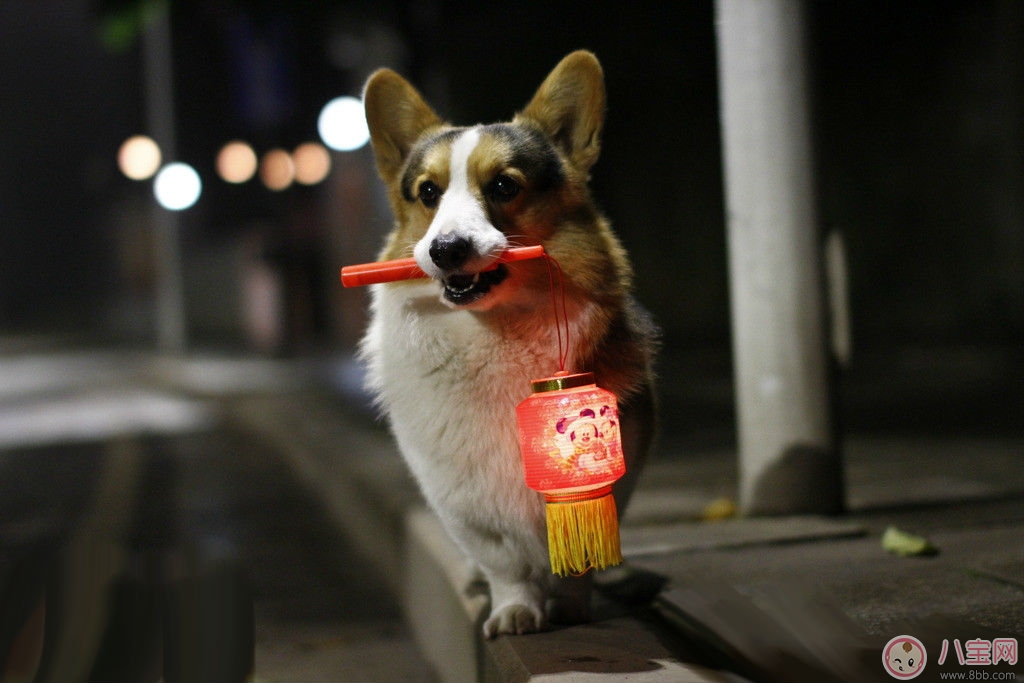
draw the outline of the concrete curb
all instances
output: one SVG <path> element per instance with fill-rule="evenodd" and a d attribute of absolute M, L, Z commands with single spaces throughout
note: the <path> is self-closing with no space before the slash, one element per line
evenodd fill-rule
<path fill-rule="evenodd" d="M 423 654 L 433 666 L 441 681 L 478 681 L 486 654 L 480 643 L 480 630 L 487 613 L 489 601 L 483 589 L 473 594 L 467 590 L 474 581 L 471 567 L 444 531 L 435 515 L 425 508 L 417 507 L 406 514 L 406 546 L 405 550 L 403 603 L 406 619 Z"/>
<path fill-rule="evenodd" d="M 224 404 L 225 418 L 283 453 L 301 479 L 325 506 L 342 533 L 380 570 L 402 602 L 407 621 L 424 656 L 431 664 L 438 680 L 503 682 L 522 681 L 621 681 L 626 673 L 631 681 L 707 681 L 736 680 L 720 673 L 681 663 L 650 624 L 621 614 L 589 624 L 530 635 L 484 640 L 481 627 L 490 601 L 484 590 L 474 590 L 474 570 L 442 528 L 436 516 L 425 507 L 388 434 L 367 423 L 364 416 L 354 415 L 329 396 L 300 392 L 287 396 L 258 394 L 232 398 Z"/>
<path fill-rule="evenodd" d="M 652 683 L 677 683 L 738 680 L 736 677 L 682 662 L 663 645 L 662 635 L 643 621 L 629 616 L 608 617 L 586 624 L 529 635 L 483 639 L 481 628 L 489 607 L 485 593 L 473 590 L 474 573 L 432 512 L 421 508 L 407 514 L 406 614 L 422 650 L 443 682 L 483 681 L 489 683 L 572 683 L 625 680 Z"/>

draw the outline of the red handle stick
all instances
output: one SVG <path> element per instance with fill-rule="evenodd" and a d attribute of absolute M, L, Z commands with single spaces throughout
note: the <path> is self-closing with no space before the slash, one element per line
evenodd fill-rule
<path fill-rule="evenodd" d="M 404 258 L 400 259 L 346 266 L 341 269 L 341 281 L 344 287 L 354 287 L 410 279 L 419 279 L 429 277 L 417 266 L 414 258 Z M 503 263 L 538 258 L 544 255 L 544 249 L 542 245 L 516 247 L 507 249 L 498 256 L 496 263 Z"/>

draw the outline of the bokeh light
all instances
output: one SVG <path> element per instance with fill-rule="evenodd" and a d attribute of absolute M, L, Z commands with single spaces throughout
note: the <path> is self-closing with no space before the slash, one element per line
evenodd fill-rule
<path fill-rule="evenodd" d="M 238 140 L 234 140 L 227 143 L 222 147 L 216 158 L 216 169 L 218 174 L 224 181 L 234 184 L 238 184 L 246 182 L 254 176 L 258 167 L 258 161 L 256 153 L 248 143 Z"/>
<path fill-rule="evenodd" d="M 176 211 L 189 208 L 199 199 L 202 189 L 202 184 L 199 174 L 188 164 L 176 162 L 166 165 L 157 173 L 154 183 L 154 194 L 160 205 L 167 209 Z"/>
<path fill-rule="evenodd" d="M 318 118 L 318 131 L 322 140 L 329 148 L 340 151 L 353 151 L 365 145 L 369 139 L 369 133 L 366 122 L 363 104 L 359 99 L 349 96 L 342 96 L 332 100 L 323 107 Z"/>
<path fill-rule="evenodd" d="M 331 161 L 330 154 L 324 146 L 315 142 L 306 142 L 298 146 L 292 153 L 292 160 L 294 164 L 295 178 L 296 182 L 305 185 L 314 185 L 323 181 L 331 170 Z"/>
<path fill-rule="evenodd" d="M 291 185 L 295 177 L 295 168 L 290 154 L 282 149 L 276 148 L 270 150 L 265 153 L 260 164 L 259 171 L 260 177 L 265 186 L 272 191 L 282 191 Z"/>
<path fill-rule="evenodd" d="M 118 165 L 123 174 L 133 180 L 145 180 L 152 177 L 160 167 L 162 156 L 160 148 L 152 138 L 144 135 L 136 135 L 125 140 L 120 147 L 118 154 Z"/>

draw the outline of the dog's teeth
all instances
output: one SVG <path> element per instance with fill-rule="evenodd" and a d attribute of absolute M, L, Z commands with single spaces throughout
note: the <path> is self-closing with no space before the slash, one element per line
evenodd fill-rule
<path fill-rule="evenodd" d="M 466 281 L 466 284 L 456 284 L 450 279 L 446 281 L 445 285 L 446 289 L 456 294 L 462 294 L 471 290 L 479 284 L 480 277 L 480 273 L 475 273 L 470 280 Z M 463 280 L 461 276 L 459 280 Z"/>

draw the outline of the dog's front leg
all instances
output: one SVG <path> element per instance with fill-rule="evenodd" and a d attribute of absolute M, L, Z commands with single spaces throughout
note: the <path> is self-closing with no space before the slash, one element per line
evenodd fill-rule
<path fill-rule="evenodd" d="M 488 584 L 491 606 L 490 613 L 483 626 L 483 633 L 488 639 L 503 634 L 521 634 L 539 631 L 546 627 L 545 602 L 548 596 L 548 578 L 546 549 L 537 534 L 525 529 L 520 532 L 503 533 L 478 519 L 468 524 L 464 517 L 448 517 L 446 526 L 453 538 L 462 548 L 464 553 L 475 561 L 478 570 Z"/>
<path fill-rule="evenodd" d="M 483 627 L 485 637 L 492 638 L 501 634 L 521 634 L 535 632 L 545 628 L 544 607 L 545 598 L 543 589 L 533 581 L 510 581 L 503 577 L 492 575 L 485 570 L 490 588 L 491 602 L 491 612 Z"/>

